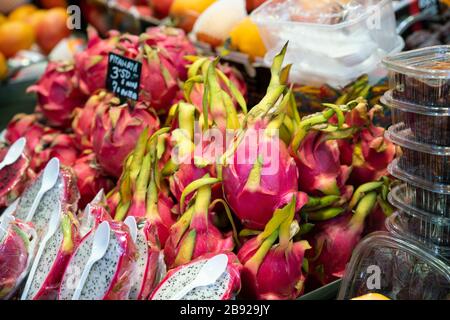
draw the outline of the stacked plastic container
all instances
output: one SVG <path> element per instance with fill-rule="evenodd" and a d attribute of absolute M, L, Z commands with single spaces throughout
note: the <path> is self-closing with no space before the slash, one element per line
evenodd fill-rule
<path fill-rule="evenodd" d="M 387 137 L 401 148 L 401 154 L 389 167 L 389 172 L 403 182 L 392 190 L 389 196 L 391 203 L 399 210 L 387 220 L 386 225 L 389 232 L 381 232 L 370 235 L 358 245 L 347 268 L 338 299 L 349 299 L 373 292 L 381 293 L 392 299 L 450 299 L 450 46 L 437 46 L 397 54 L 384 59 L 384 63 L 389 71 L 390 89 L 383 97 L 382 102 L 391 108 L 393 125 L 387 130 Z"/>

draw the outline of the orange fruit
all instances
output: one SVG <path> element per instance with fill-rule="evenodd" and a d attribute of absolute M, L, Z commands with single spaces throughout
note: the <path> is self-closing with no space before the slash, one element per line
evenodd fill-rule
<path fill-rule="evenodd" d="M 39 9 L 35 6 L 31 4 L 26 4 L 19 7 L 12 11 L 9 15 L 9 19 L 13 21 L 22 21 L 28 17 L 34 12 L 38 10 Z"/>
<path fill-rule="evenodd" d="M 383 295 L 376 293 L 370 293 L 365 295 L 351 299 L 352 300 L 390 300 L 390 299 Z"/>
<path fill-rule="evenodd" d="M 18 51 L 23 50 L 29 49 L 33 44 L 35 40 L 35 34 L 33 29 L 30 25 L 20 21 L 7 21 L 0 26 L 0 52 L 2 52 L 7 59 L 15 55 Z"/>
<path fill-rule="evenodd" d="M 0 13 L 0 25 L 2 25 L 5 21 L 6 23 L 7 19 L 4 15 Z"/>
<path fill-rule="evenodd" d="M 231 42 L 231 46 L 241 52 L 249 55 L 253 59 L 257 57 L 264 57 L 266 52 L 266 48 L 260 36 L 258 27 L 250 18 L 246 18 L 233 28 L 230 34 Z"/>
<path fill-rule="evenodd" d="M 191 31 L 194 24 L 199 15 L 205 10 L 213 3 L 217 0 L 174 0 L 170 8 L 170 14 L 176 21 L 178 26 L 182 28 L 187 32 Z"/>
<path fill-rule="evenodd" d="M 7 74 L 8 69 L 7 65 L 7 61 L 3 54 L 0 51 L 0 80 L 4 79 Z"/>
<path fill-rule="evenodd" d="M 45 10 L 38 10 L 34 12 L 24 20 L 24 21 L 32 26 L 33 30 L 36 30 L 40 22 L 41 22 L 47 11 Z"/>
<path fill-rule="evenodd" d="M 37 43 L 44 53 L 49 54 L 56 45 L 63 39 L 70 35 L 70 31 L 66 25 L 68 17 L 65 9 L 61 8 L 54 8 L 47 11 L 42 18 L 36 18 L 39 20 L 36 27 L 36 41 Z"/>

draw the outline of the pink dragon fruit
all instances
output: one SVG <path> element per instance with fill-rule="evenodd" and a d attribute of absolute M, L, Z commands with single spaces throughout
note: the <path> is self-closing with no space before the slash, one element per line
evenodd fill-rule
<path fill-rule="evenodd" d="M 343 276 L 346 265 L 351 257 L 353 250 L 362 237 L 366 217 L 372 212 L 377 200 L 377 192 L 373 191 L 369 191 L 364 195 L 358 189 L 352 199 L 351 203 L 355 202 L 358 204 L 351 204 L 349 209 L 356 207 L 355 213 L 348 212 L 330 220 L 324 221 L 316 224 L 311 234 L 307 237 L 313 248 L 313 252 L 309 255 L 309 261 L 310 273 L 323 285 L 331 282 Z"/>
<path fill-rule="evenodd" d="M 81 291 L 80 300 L 125 300 L 128 298 L 132 283 L 133 274 L 136 261 L 136 249 L 127 226 L 121 222 L 108 221 L 111 229 L 110 240 L 109 245 L 104 256 L 94 264 L 90 271 L 85 283 Z M 71 258 L 62 278 L 59 294 L 59 300 L 71 300 L 80 280 L 81 273 L 85 266 L 90 256 L 95 229 L 84 237 Z"/>
<path fill-rule="evenodd" d="M 21 195 L 29 181 L 33 180 L 35 178 L 35 174 L 33 170 L 29 167 L 30 163 L 29 159 L 25 155 L 21 155 L 19 159 L 14 163 L 10 165 L 3 168 L 0 172 L 0 180 L 1 184 L 0 195 L 0 208 L 7 207 L 13 202 Z M 8 150 L 6 148 L 1 150 L 0 151 L 0 161 L 2 161 Z"/>
<path fill-rule="evenodd" d="M 186 80 L 187 76 L 187 66 L 189 63 L 185 58 L 185 56 L 196 54 L 196 50 L 192 43 L 189 40 L 184 31 L 180 29 L 162 26 L 163 27 L 154 27 L 148 28 L 143 36 L 147 45 L 165 50 L 176 69 L 181 80 Z"/>
<path fill-rule="evenodd" d="M 75 217 L 69 212 L 61 217 L 60 227 L 45 244 L 45 248 L 39 260 L 32 263 L 38 265 L 33 277 L 28 277 L 26 287 L 29 286 L 27 293 L 22 295 L 22 300 L 54 300 L 57 298 L 60 285 L 63 274 L 72 254 L 77 246 L 78 240 L 78 232 L 75 223 Z"/>
<path fill-rule="evenodd" d="M 149 135 L 159 128 L 159 120 L 153 110 L 147 104 L 140 102 L 133 107 L 126 104 L 118 106 L 114 105 L 114 101 L 110 101 L 109 105 L 105 105 L 102 109 L 97 110 L 95 122 L 92 128 L 92 137 L 93 149 L 96 155 L 97 160 L 105 172 L 115 177 L 119 177 L 121 175 L 124 161 L 128 155 L 133 149 L 134 145 L 133 141 L 136 141 L 141 133 L 145 128 L 149 128 Z"/>
<path fill-rule="evenodd" d="M 37 93 L 38 99 L 38 110 L 43 113 L 50 125 L 58 127 L 65 127 L 70 124 L 72 116 L 72 111 L 77 107 L 83 106 L 87 97 L 78 89 L 78 80 L 76 76 L 73 64 L 69 64 L 64 62 L 50 62 L 45 72 L 39 81 L 34 85 L 28 88 L 27 92 L 33 92 Z"/>
<path fill-rule="evenodd" d="M 118 105 L 120 102 L 120 100 L 112 94 L 102 90 L 96 94 L 92 95 L 86 103 L 83 108 L 76 108 L 74 111 L 74 118 L 72 124 L 72 129 L 73 129 L 77 146 L 81 150 L 92 149 L 92 128 L 95 118 L 96 113 L 98 109 L 104 109 L 103 105 L 107 105 L 112 102 L 113 104 Z"/>
<path fill-rule="evenodd" d="M 36 232 L 30 223 L 24 223 L 17 219 L 9 222 L 6 232 L 0 240 L 0 299 L 9 299 L 16 291 L 27 274 L 35 253 L 36 245 L 38 238 Z"/>
<path fill-rule="evenodd" d="M 73 169 L 77 178 L 77 185 L 80 192 L 80 200 L 78 206 L 83 209 L 95 196 L 102 188 L 105 192 L 109 192 L 114 186 L 114 181 L 111 179 L 103 175 L 101 169 L 97 163 L 95 155 L 92 151 L 85 151 L 82 157 L 74 162 Z"/>
<path fill-rule="evenodd" d="M 30 115 L 21 113 L 14 116 L 14 117 L 8 124 L 6 130 L 5 136 L 5 140 L 10 144 L 14 143 L 17 140 L 22 137 L 27 138 L 27 153 L 31 160 L 34 156 L 34 151 L 39 144 L 41 137 L 47 134 L 58 132 L 54 130 L 41 124 L 42 118 L 41 114 L 30 114 Z"/>
<path fill-rule="evenodd" d="M 171 227 L 169 236 L 166 242 L 164 249 L 165 261 L 170 269 L 189 262 L 194 259 L 207 253 L 216 253 L 232 251 L 234 244 L 232 236 L 224 235 L 213 225 L 209 215 L 209 208 L 211 197 L 211 185 L 220 181 L 207 175 L 203 178 L 195 181 L 184 190 L 186 194 L 198 188 L 195 198 L 194 204 L 184 211 L 184 206 L 181 205 L 181 212 L 185 212 L 178 221 Z M 181 204 L 184 203 L 183 195 L 181 199 Z"/>
<path fill-rule="evenodd" d="M 172 105 L 180 89 L 178 82 L 178 73 L 169 56 L 166 51 L 157 48 L 144 45 L 143 50 L 141 81 L 139 101 L 148 101 L 153 108 L 159 112 L 166 113 Z"/>
<path fill-rule="evenodd" d="M 226 253 L 228 260 L 228 265 L 225 272 L 211 285 L 202 287 L 198 287 L 192 290 L 183 297 L 183 300 L 234 300 L 241 288 L 240 274 L 242 266 L 236 256 L 232 253 Z M 180 266 L 169 271 L 166 276 L 152 294 L 149 300 L 169 300 L 185 286 L 193 281 L 207 260 L 217 255 L 217 253 L 210 253 L 197 258 L 189 263 Z"/>
<path fill-rule="evenodd" d="M 108 38 L 104 40 L 100 38 L 94 28 L 88 28 L 88 44 L 87 49 L 76 54 L 75 59 L 75 66 L 80 82 L 80 88 L 85 95 L 93 95 L 97 90 L 105 87 L 107 74 L 108 58 L 109 53 L 113 52 L 124 56 L 131 59 L 135 59 L 139 53 L 139 37 L 127 34 L 121 35 L 116 31 L 111 31 Z"/>
<path fill-rule="evenodd" d="M 274 214 L 272 219 L 268 222 L 263 232 L 254 238 L 246 242 L 239 251 L 238 256 L 239 260 L 243 263 L 244 267 L 241 274 L 243 286 L 242 297 L 253 299 L 275 300 L 283 300 L 296 299 L 303 291 L 305 277 L 302 272 L 303 259 L 306 250 L 311 249 L 307 241 L 293 241 L 293 231 L 299 231 L 298 223 L 294 221 L 295 211 L 295 197 L 291 202 L 282 209 L 277 209 Z"/>
<path fill-rule="evenodd" d="M 34 150 L 34 155 L 31 166 L 38 173 L 48 162 L 52 158 L 58 158 L 62 165 L 69 167 L 74 165 L 79 156 L 79 152 L 74 141 L 74 135 L 61 133 L 52 133 L 42 136 L 38 144 Z"/>

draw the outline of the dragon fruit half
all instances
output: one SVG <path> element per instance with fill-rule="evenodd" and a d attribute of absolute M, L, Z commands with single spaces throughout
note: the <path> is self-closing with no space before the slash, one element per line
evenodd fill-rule
<path fill-rule="evenodd" d="M 128 155 L 133 149 L 134 143 L 145 128 L 149 128 L 149 136 L 159 128 L 159 120 L 153 110 L 146 103 L 139 102 L 133 107 L 127 104 L 117 105 L 111 100 L 108 104 L 97 110 L 95 122 L 92 128 L 92 139 L 93 149 L 96 155 L 97 160 L 105 172 L 115 177 L 119 177 L 121 175 L 124 161 Z"/>
<path fill-rule="evenodd" d="M 29 167 L 30 162 L 27 156 L 21 155 L 17 161 L 10 165 L 3 168 L 0 172 L 0 180 L 1 184 L 0 193 L 0 208 L 7 207 L 12 203 L 21 195 L 27 184 L 27 183 L 35 178 L 35 174 L 33 170 Z M 8 150 L 6 148 L 1 150 L 0 151 L 0 161 L 2 161 Z"/>
<path fill-rule="evenodd" d="M 124 223 L 109 221 L 111 231 L 111 235 L 109 245 L 105 254 L 101 259 L 94 264 L 81 291 L 80 300 L 127 300 L 131 288 L 136 258 L 136 248 L 130 235 L 128 227 Z M 63 276 L 59 293 L 59 300 L 71 300 L 79 282 L 81 274 L 90 256 L 95 230 L 94 229 L 84 237 L 71 258 Z"/>
<path fill-rule="evenodd" d="M 187 66 L 189 63 L 185 58 L 185 56 L 196 54 L 196 50 L 192 43 L 189 40 L 184 31 L 180 29 L 162 26 L 163 27 L 152 27 L 147 29 L 144 35 L 145 43 L 152 47 L 156 47 L 162 49 L 164 49 L 175 67 L 181 80 L 186 80 L 187 74 Z"/>
<path fill-rule="evenodd" d="M 236 256 L 232 253 L 227 253 L 228 259 L 228 265 L 226 271 L 218 278 L 214 284 L 202 287 L 198 287 L 192 290 L 183 297 L 183 300 L 233 300 L 239 292 L 241 287 L 240 274 L 242 266 Z M 208 259 L 216 255 L 218 253 L 212 253 L 201 256 L 189 263 L 180 266 L 174 269 L 170 270 L 166 276 L 152 294 L 150 300 L 169 300 L 178 292 L 188 284 L 192 282 Z"/>
<path fill-rule="evenodd" d="M 34 256 L 38 237 L 33 227 L 28 223 L 21 222 L 21 221 L 17 219 L 9 222 L 7 229 L 0 241 L 0 299 L 8 299 L 13 295 L 21 284 L 22 281 L 26 276 L 28 272 Z"/>
<path fill-rule="evenodd" d="M 66 167 L 61 167 L 58 179 L 55 185 L 48 191 L 44 195 L 41 199 L 31 222 L 32 222 L 36 230 L 38 236 L 41 237 L 45 234 L 51 216 L 59 207 L 71 212 L 77 212 L 77 204 L 79 199 L 79 195 L 73 171 Z M 21 196 L 14 215 L 17 219 L 24 220 L 26 219 L 36 196 L 41 187 L 43 176 L 41 172 L 36 179 L 27 187 Z"/>
<path fill-rule="evenodd" d="M 75 72 L 74 65 L 63 62 L 50 62 L 45 72 L 39 81 L 34 85 L 28 88 L 27 92 L 33 92 L 37 93 L 38 99 L 38 110 L 43 113 L 50 125 L 58 127 L 65 127 L 70 124 L 72 116 L 72 111 L 77 107 L 83 106 L 87 97 L 78 89 L 78 80 Z"/>
<path fill-rule="evenodd" d="M 37 263 L 37 268 L 33 278 L 28 278 L 27 282 L 30 282 L 30 288 L 26 296 L 21 298 L 28 300 L 55 300 L 58 295 L 59 288 L 63 274 L 71 256 L 74 251 L 79 240 L 75 219 L 77 219 L 69 212 L 61 217 L 60 227 L 45 244 L 45 248 L 39 260 L 32 263 Z"/>
<path fill-rule="evenodd" d="M 310 274 L 323 285 L 331 282 L 343 276 L 346 265 L 350 259 L 354 248 L 360 240 L 364 231 L 365 219 L 372 212 L 377 201 L 377 193 L 372 186 L 379 187 L 381 183 L 370 183 L 357 188 L 350 204 L 349 210 L 355 207 L 355 213 L 348 212 L 340 215 L 330 220 L 324 221 L 316 224 L 312 232 L 307 237 L 313 249 L 309 256 L 309 262 Z M 363 192 L 359 191 L 367 186 L 371 187 Z"/>
<path fill-rule="evenodd" d="M 85 95 L 93 95 L 97 90 L 105 87 L 106 83 L 108 60 L 108 54 L 112 52 L 119 54 L 128 58 L 133 59 L 137 57 L 139 53 L 139 37 L 127 34 L 121 35 L 116 31 L 111 31 L 107 39 L 101 39 L 96 31 L 92 28 L 88 28 L 88 42 L 87 49 L 75 55 L 75 65 L 78 75 L 80 84 L 80 88 Z"/>
<path fill-rule="evenodd" d="M 77 184 L 80 195 L 79 208 L 84 208 L 95 196 L 100 190 L 104 190 L 104 192 L 109 192 L 114 186 L 114 181 L 111 179 L 103 175 L 101 169 L 97 163 L 94 153 L 86 151 L 81 158 L 75 161 L 73 168 L 75 175 L 77 178 Z"/>
<path fill-rule="evenodd" d="M 219 229 L 213 225 L 210 215 L 211 185 L 220 181 L 215 178 L 211 178 L 207 175 L 203 178 L 193 182 L 187 186 L 181 199 L 180 210 L 183 214 L 179 220 L 171 227 L 169 237 L 166 242 L 164 249 L 165 260 L 170 269 L 189 262 L 194 259 L 207 253 L 216 253 L 232 251 L 234 247 L 234 242 L 231 235 L 223 235 Z M 184 195 L 194 191 L 198 189 L 194 199 L 194 203 L 184 212 Z"/>
<path fill-rule="evenodd" d="M 254 238 L 246 242 L 239 251 L 238 256 L 239 260 L 243 263 L 244 267 L 241 274 L 243 287 L 242 296 L 246 298 L 255 299 L 275 299 L 280 300 L 295 299 L 303 292 L 305 277 L 302 272 L 304 254 L 310 247 L 307 241 L 298 241 L 294 242 L 292 239 L 295 233 L 299 231 L 298 223 L 294 220 L 295 210 L 295 197 L 291 202 L 283 208 L 275 211 L 273 217 L 267 224 L 263 232 Z"/>

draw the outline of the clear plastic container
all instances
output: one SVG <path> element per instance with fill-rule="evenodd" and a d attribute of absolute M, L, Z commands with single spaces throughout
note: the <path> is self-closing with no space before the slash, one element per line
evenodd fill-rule
<path fill-rule="evenodd" d="M 405 138 L 404 131 L 395 132 L 395 127 L 387 131 L 386 137 L 394 143 L 402 148 L 402 155 L 397 160 L 397 164 L 398 168 L 410 174 L 436 184 L 448 184 L 450 187 L 450 147 L 439 147 L 415 142 Z"/>
<path fill-rule="evenodd" d="M 434 256 L 429 249 L 418 242 L 398 237 L 386 232 L 378 232 L 370 235 L 361 241 L 355 249 L 352 257 L 346 269 L 338 296 L 338 300 L 347 300 L 370 293 L 379 293 L 393 300 L 447 300 L 450 294 L 450 268 L 443 257 Z"/>
<path fill-rule="evenodd" d="M 425 214 L 428 214 L 449 219 L 450 217 L 450 194 L 448 194 L 430 191 L 407 183 L 405 183 L 393 189 L 390 195 L 391 199 L 390 200 L 393 205 L 403 210 Z"/>
<path fill-rule="evenodd" d="M 393 127 L 389 130 L 403 139 L 412 143 L 416 142 L 423 143 L 440 147 L 450 147 L 450 108 L 439 108 L 422 106 L 396 100 L 392 96 L 392 91 L 388 91 L 381 99 L 381 102 L 391 108 Z"/>
<path fill-rule="evenodd" d="M 422 219 L 417 219 L 405 212 L 394 212 L 386 221 L 386 230 L 397 237 L 403 238 L 412 241 L 418 242 L 428 249 L 431 254 L 439 257 L 449 263 L 450 263 L 450 246 L 436 244 L 436 237 L 434 237 L 434 241 L 431 241 L 431 232 L 442 233 L 441 228 L 443 226 L 436 227 Z M 418 233 L 419 229 L 423 234 Z"/>
<path fill-rule="evenodd" d="M 400 53 L 386 57 L 383 61 L 385 66 L 389 69 L 390 86 L 393 90 L 393 97 L 398 100 L 410 102 L 420 105 L 442 107 L 446 108 L 450 107 L 450 45 L 439 46 L 431 47 Z"/>
<path fill-rule="evenodd" d="M 291 71 L 291 82 L 312 85 L 328 84 L 335 87 L 344 86 L 363 74 L 369 74 L 375 82 L 386 75 L 386 71 L 381 67 L 381 59 L 389 54 L 400 52 L 404 46 L 404 42 L 396 30 L 396 21 L 392 1 L 388 0 L 270 0 L 251 13 L 252 20 L 258 25 L 261 36 L 268 51 L 265 58 L 266 63 L 270 65 L 274 56 L 278 53 L 283 45 L 289 41 L 289 47 L 284 62 L 293 64 Z"/>

